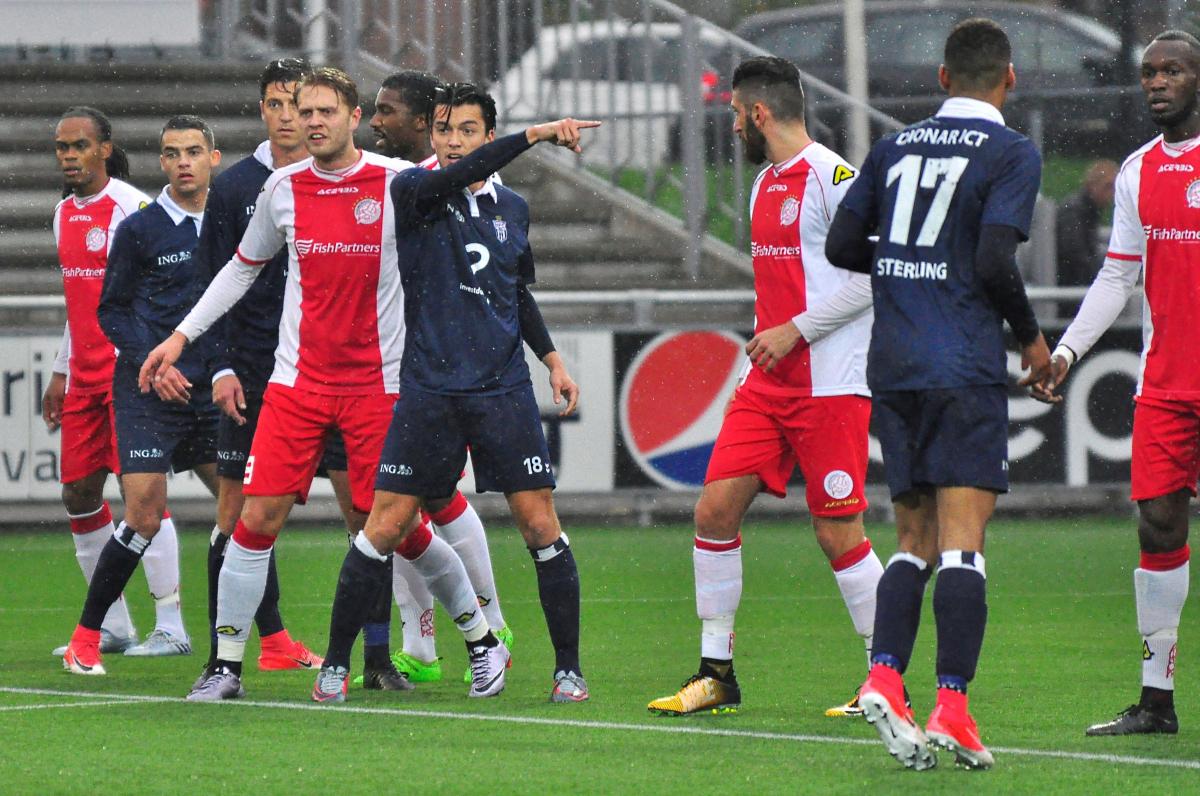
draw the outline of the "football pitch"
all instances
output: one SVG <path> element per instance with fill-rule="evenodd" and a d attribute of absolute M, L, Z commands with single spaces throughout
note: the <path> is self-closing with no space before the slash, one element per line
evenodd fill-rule
<path fill-rule="evenodd" d="M 1182 723 L 1179 736 L 1085 739 L 1084 726 L 1110 717 L 1137 698 L 1140 662 L 1131 585 L 1138 550 L 1130 519 L 1068 518 L 995 522 L 987 549 L 990 616 L 980 671 L 971 689 L 972 710 L 997 761 L 991 772 L 958 771 L 945 753 L 933 772 L 905 772 L 888 754 L 862 719 L 826 719 L 823 709 L 846 700 L 865 675 L 865 659 L 829 570 L 807 524 L 748 523 L 744 543 L 745 588 L 738 618 L 737 669 L 744 701 L 738 714 L 681 718 L 651 717 L 645 702 L 674 690 L 698 665 L 698 628 L 692 593 L 690 528 L 567 528 L 579 563 L 583 597 L 583 663 L 592 701 L 576 705 L 549 705 L 551 657 L 531 562 L 515 530 L 494 524 L 489 535 L 504 612 L 517 637 L 506 691 L 494 699 L 468 700 L 461 678 L 467 659 L 459 635 L 444 614 L 437 619 L 445 679 L 408 693 L 352 692 L 345 706 L 316 706 L 308 701 L 312 672 L 259 673 L 253 666 L 257 640 L 247 649 L 246 699 L 217 705 L 185 704 L 181 698 L 202 666 L 206 650 L 204 564 L 208 532 L 192 526 L 181 533 L 185 618 L 198 651 L 193 656 L 155 660 L 106 655 L 107 677 L 70 676 L 48 652 L 72 631 L 83 598 L 82 583 L 67 533 L 0 533 L 0 793 L 381 793 L 402 790 L 436 793 L 858 793 L 920 787 L 932 792 L 1079 793 L 1200 791 L 1200 682 L 1196 666 L 1200 616 L 1194 594 L 1183 617 L 1177 708 Z M 323 652 L 332 595 L 345 546 L 344 531 L 333 528 L 285 531 L 278 548 L 284 617 L 292 634 Z M 929 602 L 907 681 L 920 719 L 933 707 L 934 625 Z M 154 625 L 144 579 L 137 573 L 127 594 L 142 634 Z M 896 545 L 891 525 L 868 528 L 884 561 Z"/>

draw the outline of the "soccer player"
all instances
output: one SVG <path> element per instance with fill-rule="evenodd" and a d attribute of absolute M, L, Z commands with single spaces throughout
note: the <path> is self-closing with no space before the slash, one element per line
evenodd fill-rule
<path fill-rule="evenodd" d="M 1113 227 L 1105 261 L 1073 321 L 1054 350 L 1052 388 L 1063 382 L 1071 365 L 1086 353 L 1121 313 L 1142 272 L 1145 276 L 1144 347 L 1133 418 L 1131 497 L 1138 504 L 1140 561 L 1133 578 L 1138 627 L 1141 636 L 1142 688 L 1139 700 L 1110 721 L 1087 727 L 1086 735 L 1101 736 L 1179 732 L 1173 697 L 1179 621 L 1189 590 L 1188 509 L 1200 472 L 1200 375 L 1195 364 L 1194 337 L 1200 322 L 1200 260 L 1194 251 L 1200 208 L 1200 42 L 1190 34 L 1171 29 L 1156 36 L 1142 56 L 1141 81 L 1151 116 L 1162 133 L 1128 156 L 1117 175 Z M 1048 390 L 1034 396 L 1053 401 L 1057 398 Z"/>
<path fill-rule="evenodd" d="M 113 139 L 111 122 L 99 109 L 78 105 L 65 111 L 55 130 L 55 152 L 68 195 L 54 208 L 53 227 L 63 276 L 67 315 L 63 338 L 42 402 L 43 418 L 51 432 L 61 427 L 60 473 L 63 502 L 69 516 L 76 557 L 89 585 L 101 552 L 114 529 L 111 510 L 102 492 L 109 473 L 120 472 L 112 415 L 112 376 L 116 352 L 100 328 L 96 315 L 110 247 L 117 225 L 151 200 L 128 183 L 128 159 Z M 168 516 L 163 518 L 159 546 L 143 559 L 147 581 L 156 605 L 156 631 L 181 627 L 178 560 L 174 525 Z M 140 644 L 123 596 L 118 597 L 101 623 L 100 648 L 105 652 L 129 652 L 143 655 L 170 652 L 170 646 Z M 66 653 L 66 645 L 52 651 L 59 659 Z"/>
<path fill-rule="evenodd" d="M 242 491 L 246 465 L 265 390 L 274 365 L 286 277 L 287 251 L 283 248 L 262 267 L 261 274 L 241 301 L 208 333 L 221 353 L 213 379 L 213 398 L 222 410 L 218 433 L 217 464 L 218 486 L 217 518 L 208 553 L 208 586 L 210 637 L 210 655 L 201 678 L 208 676 L 215 664 L 217 643 L 216 624 L 218 578 L 228 542 L 244 503 Z M 260 115 L 266 126 L 267 138 L 252 154 L 213 179 L 196 254 L 198 274 L 206 285 L 229 260 L 245 232 L 261 189 L 273 171 L 308 158 L 293 94 L 296 82 L 311 69 L 303 60 L 288 58 L 269 62 L 260 76 Z M 261 640 L 260 670 L 278 670 L 319 667 L 321 659 L 286 631 L 279 609 L 279 587 L 274 552 L 269 561 L 266 588 L 255 617 Z M 324 462 L 349 528 L 362 525 L 351 512 L 344 451 L 339 438 L 327 441 Z"/>
<path fill-rule="evenodd" d="M 220 160 L 211 128 L 194 115 L 169 118 L 160 135 L 160 162 L 169 182 L 155 201 L 122 221 L 114 236 L 98 308 L 98 322 L 119 353 L 113 375 L 113 402 L 126 516 L 101 551 L 79 622 L 63 657 L 65 668 L 76 674 L 105 675 L 99 648 L 102 618 L 121 594 L 143 554 L 155 539 L 167 502 L 167 471 L 192 470 L 216 494 L 215 451 L 218 411 L 210 396 L 211 347 L 192 350 L 166 373 L 156 394 L 143 394 L 137 386 L 137 371 L 150 347 L 184 315 L 194 295 L 196 277 L 192 255 L 196 245 L 212 170 Z M 165 647 L 175 654 L 191 654 L 190 640 L 181 620 L 171 627 L 156 629 L 145 645 Z"/>
<path fill-rule="evenodd" d="M 424 168 L 437 169 L 440 163 L 431 143 L 430 126 L 436 93 L 441 81 L 431 74 L 414 71 L 401 71 L 385 78 L 377 94 L 374 114 L 370 121 L 378 149 L 385 155 L 413 162 Z M 424 507 L 434 531 L 454 547 L 463 562 L 485 616 L 496 635 L 511 653 L 514 636 L 504 619 L 495 583 L 484 527 L 477 513 L 459 490 L 449 497 L 426 501 Z M 403 633 L 403 647 L 392 655 L 393 664 L 413 682 L 431 682 L 441 680 L 441 664 L 436 651 L 433 596 L 425 586 L 424 579 L 404 556 L 394 556 L 392 589 L 400 611 Z M 525 325 L 540 326 L 532 330 L 522 329 L 523 339 L 530 341 L 547 341 L 549 348 L 536 351 L 540 360 L 554 350 L 535 302 L 522 305 L 534 310 L 520 318 Z M 470 682 L 469 668 L 464 674 L 464 682 Z M 499 184 L 499 174 L 492 177 Z"/>
<path fill-rule="evenodd" d="M 494 140 L 495 100 L 472 84 L 456 84 L 442 88 L 432 119 L 432 139 L 442 170 L 409 169 L 396 178 L 390 189 L 405 296 L 406 342 L 401 377 L 402 388 L 378 468 L 374 506 L 365 529 L 345 558 L 332 611 L 329 648 L 312 694 L 316 701 L 340 701 L 351 647 L 363 620 L 363 605 L 386 586 L 391 574 L 386 557 L 398 544 L 431 586 L 444 577 L 445 568 L 421 552 L 436 539 L 424 526 L 409 532 L 423 500 L 453 493 L 470 447 L 478 488 L 503 492 L 535 563 L 542 605 L 556 657 L 552 702 L 587 700 L 588 691 L 578 662 L 579 584 L 575 561 L 552 504 L 553 475 L 521 342 L 520 304 L 533 301 L 526 286 L 533 281 L 533 259 L 528 243 L 528 208 L 524 200 L 488 177 L 538 141 L 550 141 L 577 150 L 581 129 L 598 124 L 567 119 Z M 466 636 L 473 677 L 471 696 L 491 696 L 503 689 L 508 650 L 488 630 L 486 619 L 462 595 L 449 600 L 438 597 Z M 578 395 L 564 369 L 549 362 L 556 403 L 567 390 L 567 411 L 573 411 Z"/>
<path fill-rule="evenodd" d="M 872 274 L 874 321 L 867 368 L 875 419 L 896 516 L 899 550 L 890 560 L 878 584 L 871 671 L 860 691 L 860 704 L 891 753 L 907 767 L 923 769 L 937 764 L 930 742 L 954 752 L 960 765 L 988 768 L 993 762 L 968 711 L 967 688 L 975 673 L 986 625 L 984 533 L 998 494 L 1007 490 L 1007 389 L 1003 321 L 1007 321 L 1022 349 L 1022 364 L 1032 370 L 1021 383 L 1042 385 L 1049 376 L 1049 352 L 1028 301 L 1015 261 L 1016 244 L 1027 237 L 1040 177 L 1040 158 L 1031 141 L 1006 127 L 1000 109 L 1015 84 L 1009 39 L 996 22 L 973 18 L 956 24 L 946 40 L 938 81 L 950 95 L 935 116 L 877 141 L 839 208 L 827 238 L 826 253 L 833 264 Z M 938 570 L 933 605 L 937 626 L 937 703 L 924 730 L 916 723 L 902 681 L 916 637 L 924 591 L 936 563 Z"/>
<path fill-rule="evenodd" d="M 808 137 L 804 120 L 805 101 L 797 67 L 780 57 L 755 57 L 740 63 L 732 76 L 734 127 L 751 162 L 771 161 L 755 180 L 750 200 L 753 262 L 756 288 L 755 335 L 746 347 L 750 367 L 728 406 L 695 511 L 694 570 L 697 612 L 702 622 L 700 667 L 677 693 L 649 702 L 650 711 L 672 715 L 737 710 L 741 697 L 733 666 L 734 622 L 742 591 L 741 522 L 757 494 L 764 491 L 781 498 L 798 463 L 807 483 L 806 495 L 817 539 L 831 565 L 854 626 L 870 651 L 876 586 L 883 568 L 863 530 L 870 408 L 865 369 L 872 315 L 870 278 L 832 267 L 824 256 L 824 242 L 835 208 L 854 180 L 855 172 L 840 156 Z M 857 699 L 829 711 L 827 715 L 859 715 Z"/>

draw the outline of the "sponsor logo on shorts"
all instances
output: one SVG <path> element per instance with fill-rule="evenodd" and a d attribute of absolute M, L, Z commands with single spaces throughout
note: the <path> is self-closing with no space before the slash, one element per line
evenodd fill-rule
<path fill-rule="evenodd" d="M 821 508 L 829 510 L 856 505 L 860 503 L 860 499 L 856 497 L 852 497 L 847 499 L 826 501 Z"/>
<path fill-rule="evenodd" d="M 103 227 L 96 226 L 89 229 L 85 236 L 85 246 L 88 251 L 96 252 L 105 248 L 107 241 L 107 232 Z"/>
<path fill-rule="evenodd" d="M 379 220 L 382 214 L 382 204 L 378 199 L 372 198 L 364 198 L 355 204 L 354 209 L 354 217 L 358 224 L 365 225 L 372 224 Z"/>
<path fill-rule="evenodd" d="M 134 459 L 139 459 L 160 458 L 164 456 L 164 452 L 160 449 L 156 448 L 149 448 L 147 449 L 132 449 L 126 452 L 128 457 Z"/>
<path fill-rule="evenodd" d="M 411 476 L 413 473 L 413 468 L 405 464 L 395 464 L 381 463 L 379 466 L 379 472 L 391 475 Z"/>
<path fill-rule="evenodd" d="M 217 453 L 218 460 L 225 461 L 240 462 L 246 460 L 246 454 L 240 451 L 218 450 Z"/>
<path fill-rule="evenodd" d="M 162 255 L 157 258 L 157 263 L 159 266 L 182 263 L 191 259 L 192 255 L 192 251 L 180 251 Z"/>
<path fill-rule="evenodd" d="M 825 477 L 823 483 L 824 489 L 829 496 L 838 501 L 845 499 L 850 495 L 854 488 L 854 481 L 851 475 L 843 470 L 837 469 L 829 472 Z"/>

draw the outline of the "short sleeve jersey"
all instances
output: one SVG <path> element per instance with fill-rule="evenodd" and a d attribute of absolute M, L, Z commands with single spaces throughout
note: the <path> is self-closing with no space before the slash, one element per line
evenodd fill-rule
<path fill-rule="evenodd" d="M 937 115 L 877 141 L 842 204 L 878 233 L 871 273 L 875 317 L 868 361 L 868 381 L 872 390 L 919 390 L 1005 383 L 1007 377 L 1002 315 L 990 300 L 976 272 L 975 259 L 982 228 L 987 225 L 1010 226 L 1027 239 L 1040 180 L 1041 158 L 1029 139 L 1005 127 L 997 109 L 978 100 L 954 98 L 947 101 Z"/>
<path fill-rule="evenodd" d="M 827 301 L 853 278 L 852 273 L 832 266 L 824 256 L 825 242 L 833 214 L 857 174 L 839 155 L 814 141 L 784 164 L 769 166 L 758 175 L 751 193 L 751 247 L 755 284 L 755 334 L 779 325 L 810 308 Z M 872 319 L 869 311 L 811 345 L 802 339 L 771 371 L 751 367 L 743 388 L 777 395 L 802 397 L 850 394 L 867 395 L 866 362 Z"/>
<path fill-rule="evenodd" d="M 322 394 L 355 395 L 398 392 L 400 364 L 404 345 L 403 293 L 396 253 L 395 221 L 388 188 L 397 173 L 413 165 L 363 151 L 355 164 L 337 173 L 318 169 L 311 159 L 275 171 L 265 184 L 235 257 L 247 265 L 264 266 L 285 244 L 288 248 L 288 265 L 274 369 L 270 381 Z"/>
<path fill-rule="evenodd" d="M 100 328 L 97 313 L 111 243 L 117 227 L 124 219 L 149 203 L 149 197 L 126 182 L 111 177 L 104 188 L 95 195 L 81 199 L 73 195 L 65 198 L 55 207 L 53 227 L 62 275 L 71 343 L 69 366 L 68 391 L 80 394 L 106 393 L 110 391 L 116 355 L 115 349 Z"/>
<path fill-rule="evenodd" d="M 1165 143 L 1160 136 L 1137 150 L 1125 161 L 1116 179 L 1114 216 L 1107 257 L 1131 269 L 1144 269 L 1143 346 L 1138 394 L 1164 400 L 1200 400 L 1200 370 L 1197 366 L 1194 339 L 1200 324 L 1200 138 L 1174 144 Z"/>
<path fill-rule="evenodd" d="M 499 394 L 512 391 L 529 382 L 529 374 L 524 357 L 517 312 L 517 285 L 534 283 L 534 264 L 528 240 L 529 212 L 525 199 L 490 178 L 476 195 L 465 189 L 454 194 L 423 215 L 410 200 L 426 170 L 414 169 L 399 175 L 392 188 L 397 212 L 399 260 L 403 275 L 409 331 L 402 374 L 403 387 L 444 394 Z"/>

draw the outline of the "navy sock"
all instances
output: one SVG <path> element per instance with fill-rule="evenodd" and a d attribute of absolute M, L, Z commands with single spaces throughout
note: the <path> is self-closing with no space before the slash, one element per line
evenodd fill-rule
<path fill-rule="evenodd" d="M 983 641 L 987 618 L 986 581 L 982 573 L 967 566 L 946 567 L 944 562 L 938 573 L 933 602 L 937 629 L 937 671 L 940 687 L 946 687 L 966 693 L 967 684 L 974 678 Z M 964 559 L 973 555 L 969 552 L 963 552 Z"/>
<path fill-rule="evenodd" d="M 349 668 L 350 656 L 354 642 L 362 629 L 380 590 L 388 587 L 390 583 L 391 569 L 387 561 L 380 561 L 369 557 L 355 547 L 351 547 L 347 554 L 340 572 L 331 617 L 328 652 L 325 656 L 325 665 Z"/>
<path fill-rule="evenodd" d="M 920 568 L 912 560 L 892 558 L 878 583 L 873 645 L 873 663 L 886 656 L 898 663 L 884 662 L 903 673 L 908 666 L 919 627 L 924 590 L 931 574 L 931 567 Z"/>
<path fill-rule="evenodd" d="M 555 651 L 556 671 L 573 671 L 582 675 L 579 659 L 580 589 L 577 566 L 565 534 L 552 545 L 542 549 L 530 551 L 535 563 L 540 598 L 550 638 Z"/>
<path fill-rule="evenodd" d="M 380 591 L 370 607 L 363 630 L 364 644 L 364 663 L 369 668 L 386 668 L 390 655 L 390 630 L 392 595 L 390 588 L 385 588 Z M 386 565 L 391 573 L 391 556 Z"/>
<path fill-rule="evenodd" d="M 208 587 L 208 609 L 210 640 L 210 648 L 209 665 L 215 664 L 217 657 L 217 634 L 215 629 L 216 623 L 219 575 L 228 543 L 230 538 L 221 533 L 217 533 L 208 550 L 207 565 Z"/>
<path fill-rule="evenodd" d="M 264 594 L 263 598 L 255 614 L 255 622 L 259 632 L 260 638 L 278 633 L 284 629 L 283 621 L 279 610 L 280 588 L 276 565 L 275 550 L 272 546 L 268 567 L 268 571 Z"/>
<path fill-rule="evenodd" d="M 120 541 L 116 536 L 109 538 L 101 552 L 87 593 L 79 624 L 85 628 L 98 631 L 109 608 L 119 598 L 136 568 L 149 542 L 135 533 L 134 529 L 123 526 Z"/>

